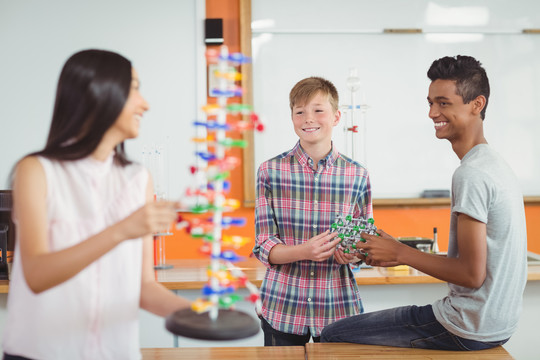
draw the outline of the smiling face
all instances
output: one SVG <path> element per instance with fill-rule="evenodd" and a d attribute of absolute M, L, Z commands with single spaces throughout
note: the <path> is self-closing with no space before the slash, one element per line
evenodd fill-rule
<path fill-rule="evenodd" d="M 132 138 L 136 138 L 138 135 L 140 126 L 140 122 L 144 113 L 149 109 L 149 105 L 140 93 L 139 88 L 140 84 L 137 72 L 133 68 L 132 73 L 132 78 L 130 90 L 128 98 L 120 114 L 111 129 L 114 129 L 119 136 L 121 141 Z"/>
<path fill-rule="evenodd" d="M 456 93 L 456 83 L 452 80 L 447 80 L 437 79 L 432 82 L 429 88 L 428 101 L 430 109 L 429 116 L 434 122 L 436 138 L 449 140 L 454 151 L 460 159 L 474 146 L 481 143 L 487 143 L 483 134 L 483 122 L 481 113 L 486 104 L 486 98 L 481 94 L 465 105 L 462 96 Z"/>
<path fill-rule="evenodd" d="M 314 96 L 305 103 L 299 104 L 294 104 L 292 111 L 292 119 L 295 132 L 299 136 L 301 146 L 305 149 L 315 146 L 323 146 L 331 148 L 332 130 L 339 122 L 341 114 L 339 110 L 334 110 L 328 99 L 328 95 L 324 95 L 318 91 Z"/>
<path fill-rule="evenodd" d="M 430 109 L 429 112 L 429 117 L 433 120 L 435 129 L 435 135 L 440 139 L 446 139 L 453 143 L 466 135 L 468 120 L 473 114 L 474 100 L 467 104 L 463 104 L 463 98 L 456 93 L 456 86 L 455 81 L 438 79 L 432 82 L 429 88 L 428 101 Z"/>

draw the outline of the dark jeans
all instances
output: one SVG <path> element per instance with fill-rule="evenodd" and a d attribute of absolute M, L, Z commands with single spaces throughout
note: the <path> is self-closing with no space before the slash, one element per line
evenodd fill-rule
<path fill-rule="evenodd" d="M 25 357 L 13 355 L 10 355 L 6 353 L 4 353 L 3 360 L 33 360 L 28 358 Z"/>
<path fill-rule="evenodd" d="M 320 337 L 312 337 L 308 329 L 307 335 L 298 335 L 281 332 L 275 329 L 265 320 L 261 317 L 261 327 L 264 333 L 264 346 L 303 346 L 310 341 L 310 338 L 313 338 L 313 342 L 320 342 Z"/>
<path fill-rule="evenodd" d="M 421 306 L 407 306 L 357 315 L 336 322 L 324 328 L 321 334 L 321 342 L 341 342 L 402 347 L 447 350 L 479 350 L 491 348 L 504 344 L 509 339 L 493 342 L 484 342 L 467 339 L 454 335 L 447 330 L 436 320 L 431 305 Z"/>

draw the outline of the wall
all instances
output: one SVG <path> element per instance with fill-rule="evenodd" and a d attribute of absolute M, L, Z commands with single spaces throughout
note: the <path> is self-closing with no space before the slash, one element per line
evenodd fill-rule
<path fill-rule="evenodd" d="M 170 197 L 177 199 L 189 183 L 188 168 L 193 162 L 193 146 L 189 139 L 195 134 L 191 122 L 200 116 L 200 106 L 205 102 L 206 78 L 204 67 L 203 21 L 205 2 L 198 0 L 162 0 L 159 4 L 141 0 L 98 0 L 89 2 L 65 0 L 38 1 L 26 0 L 13 1 L 0 0 L 0 102 L 0 143 L 2 154 L 0 158 L 0 188 L 7 188 L 7 176 L 15 162 L 25 154 L 42 148 L 45 143 L 51 117 L 58 76 L 65 60 L 76 51 L 88 48 L 101 48 L 119 52 L 131 60 L 141 79 L 141 92 L 150 104 L 150 109 L 142 119 L 140 138 L 126 142 L 127 154 L 134 160 L 141 161 L 143 145 L 165 144 L 168 153 L 166 166 L 170 174 L 154 181 L 168 182 Z"/>

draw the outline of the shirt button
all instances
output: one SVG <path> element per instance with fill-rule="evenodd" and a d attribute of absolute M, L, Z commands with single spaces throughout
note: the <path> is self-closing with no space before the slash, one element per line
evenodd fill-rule
<path fill-rule="evenodd" d="M 313 276 L 314 276 L 314 272 L 311 272 L 310 275 Z"/>
<path fill-rule="evenodd" d="M 315 176 L 314 181 L 318 181 L 318 177 L 316 177 Z"/>
<path fill-rule="evenodd" d="M 317 225 L 313 225 L 313 228 L 316 229 L 317 227 Z"/>
<path fill-rule="evenodd" d="M 311 302 L 311 298 L 308 298 L 307 301 L 310 302 Z"/>

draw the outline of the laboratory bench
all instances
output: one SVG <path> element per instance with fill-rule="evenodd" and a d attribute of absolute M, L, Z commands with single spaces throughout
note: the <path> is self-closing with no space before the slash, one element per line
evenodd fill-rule
<path fill-rule="evenodd" d="M 464 352 L 392 347 L 384 346 L 352 344 L 346 343 L 308 343 L 305 347 L 301 346 L 263 347 L 223 347 L 207 348 L 203 347 L 197 348 L 141 348 L 142 360 L 171 360 L 175 359 L 198 360 L 238 360 L 243 359 L 256 360 L 260 359 L 301 360 L 326 360 L 367 359 L 371 360 L 406 359 L 416 360 L 423 359 L 436 359 L 457 360 L 461 359 L 490 360 L 503 360 L 515 359 L 501 346 L 485 350 Z"/>
<path fill-rule="evenodd" d="M 155 271 L 156 280 L 171 290 L 201 289 L 207 283 L 207 268 L 210 262 L 206 259 L 192 259 L 188 260 L 168 260 L 167 264 L 175 266 L 172 269 L 160 270 Z M 419 284 L 442 283 L 445 282 L 420 272 L 407 266 L 405 270 L 390 268 L 372 267 L 370 268 L 362 268 L 354 272 L 355 277 L 358 285 L 381 285 L 404 284 Z M 265 275 L 266 268 L 255 258 L 251 257 L 236 263 L 235 266 L 242 270 L 250 281 L 259 288 Z M 528 268 L 528 281 L 540 280 L 540 265 L 530 265 Z"/>
<path fill-rule="evenodd" d="M 155 272 L 156 280 L 171 290 L 186 290 L 201 289 L 207 282 L 207 268 L 209 264 L 209 260 L 205 259 L 183 259 L 179 260 L 167 260 L 167 264 L 174 267 L 170 269 L 156 270 Z M 390 268 L 373 267 L 371 268 L 362 268 L 354 273 L 358 285 L 381 285 L 404 284 L 419 284 L 444 283 L 444 282 L 409 267 L 405 270 Z M 255 285 L 260 287 L 265 274 L 266 269 L 256 258 L 250 257 L 236 263 L 235 266 L 242 270 L 250 281 Z M 540 280 L 540 265 L 528 265 L 528 280 L 533 281 Z M 9 280 L 0 280 L 0 293 L 7 293 L 9 288 Z"/>
<path fill-rule="evenodd" d="M 366 345 L 343 343 L 309 343 L 305 345 L 306 357 L 307 360 L 326 360 L 330 359 L 339 360 L 351 359 L 382 360 L 396 359 L 407 360 L 419 360 L 423 359 L 454 360 L 462 359 L 473 360 L 499 360 L 515 359 L 501 346 L 490 349 L 475 351 L 450 351 L 423 349 L 391 347 L 387 346 Z"/>
<path fill-rule="evenodd" d="M 175 359 L 192 360 L 265 360 L 271 359 L 288 360 L 305 360 L 305 350 L 303 346 L 271 347 L 208 347 L 186 348 L 141 348 L 142 360 L 171 360 Z"/>

